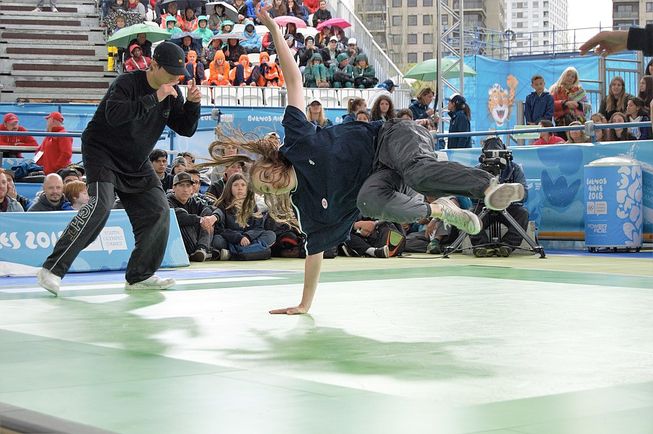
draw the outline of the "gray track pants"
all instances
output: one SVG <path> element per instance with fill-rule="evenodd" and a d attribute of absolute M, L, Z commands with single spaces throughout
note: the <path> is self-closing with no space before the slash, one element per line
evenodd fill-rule
<path fill-rule="evenodd" d="M 377 149 L 375 170 L 364 183 L 358 195 L 357 204 L 364 216 L 399 223 L 409 223 L 431 215 L 430 207 L 422 201 L 415 198 L 414 192 L 436 197 L 455 195 L 467 196 L 473 198 L 482 199 L 492 177 L 489 173 L 454 162 L 446 161 L 438 161 L 434 151 L 433 137 L 426 129 L 410 121 L 391 120 L 385 123 L 379 134 Z"/>
<path fill-rule="evenodd" d="M 158 187 L 143 192 L 135 193 L 117 192 L 132 225 L 135 239 L 135 246 L 127 266 L 126 279 L 128 283 L 135 283 L 146 279 L 153 275 L 160 266 L 164 256 L 169 230 L 169 205 L 162 188 Z M 100 233 L 107 221 L 114 202 L 114 184 L 106 182 L 96 182 L 88 185 L 89 203 L 81 208 L 67 227 L 42 267 L 61 277 L 66 274 L 79 252 L 88 246 Z"/>

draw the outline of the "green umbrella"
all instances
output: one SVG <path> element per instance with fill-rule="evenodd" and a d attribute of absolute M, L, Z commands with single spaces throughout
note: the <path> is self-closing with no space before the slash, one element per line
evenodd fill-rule
<path fill-rule="evenodd" d="M 136 24 L 119 30 L 108 39 L 106 43 L 107 46 L 113 46 L 123 48 L 128 48 L 129 42 L 136 38 L 139 33 L 146 33 L 146 39 L 153 43 L 169 39 L 171 35 L 169 34 L 167 30 L 147 24 Z"/>
<path fill-rule="evenodd" d="M 403 77 L 424 81 L 433 81 L 437 80 L 437 72 L 438 64 L 436 59 L 430 59 L 416 65 L 407 72 Z M 457 65 L 450 69 L 449 68 L 455 63 L 455 59 L 447 58 L 442 59 L 443 71 L 443 78 L 448 79 L 455 79 L 459 77 L 459 66 Z M 464 76 L 475 76 L 477 71 L 465 64 L 463 70 Z"/>

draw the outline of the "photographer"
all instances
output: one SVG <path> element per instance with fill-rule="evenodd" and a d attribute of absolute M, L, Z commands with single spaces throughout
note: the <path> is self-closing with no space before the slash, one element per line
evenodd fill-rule
<path fill-rule="evenodd" d="M 499 137 L 489 137 L 483 143 L 482 153 L 479 159 L 480 163 L 478 167 L 494 175 L 499 175 L 499 183 L 522 183 L 525 192 L 523 202 L 527 199 L 528 192 L 526 178 L 520 165 L 512 161 L 512 154 Z M 471 242 L 474 247 L 473 252 L 476 257 L 490 257 L 496 255 L 508 258 L 514 249 L 520 246 L 523 238 L 519 233 L 507 220 L 504 216 L 497 212 L 490 212 L 483 219 L 483 227 L 487 228 L 496 221 L 503 224 L 508 228 L 507 232 L 502 238 L 501 243 L 495 246 L 489 245 L 488 235 L 484 229 L 476 235 L 470 237 Z M 527 210 L 520 202 L 514 202 L 506 210 L 525 231 L 528 225 L 529 215 Z M 485 205 L 482 201 L 476 204 L 474 212 L 479 215 Z"/>

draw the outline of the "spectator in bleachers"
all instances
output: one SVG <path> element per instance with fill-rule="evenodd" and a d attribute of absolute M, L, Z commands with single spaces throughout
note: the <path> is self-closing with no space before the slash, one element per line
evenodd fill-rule
<path fill-rule="evenodd" d="M 449 116 L 450 116 L 449 133 L 470 132 L 471 111 L 463 95 L 453 95 L 448 104 Z M 471 137 L 448 137 L 448 149 L 467 148 L 472 148 Z"/>
<path fill-rule="evenodd" d="M 244 21 L 242 22 L 246 22 L 250 20 L 257 23 L 256 10 L 259 6 L 259 3 L 261 3 L 261 0 L 247 0 L 245 3 L 247 7 L 246 17 Z"/>
<path fill-rule="evenodd" d="M 208 28 L 208 17 L 204 15 L 198 16 L 198 27 L 193 33 L 198 35 L 202 37 L 202 43 L 203 47 L 207 47 L 214 35 L 213 31 Z"/>
<path fill-rule="evenodd" d="M 187 170 L 186 165 L 186 160 L 182 157 L 176 157 L 173 161 L 170 172 L 173 176 L 177 175 L 179 173 L 184 172 Z"/>
<path fill-rule="evenodd" d="M 433 89 L 429 87 L 425 87 L 420 90 L 416 97 L 416 100 L 411 103 L 409 107 L 413 115 L 414 120 L 424 119 L 428 119 L 434 115 L 434 109 L 430 108 L 429 107 L 433 101 L 435 96 Z M 437 105 L 437 98 L 436 103 Z"/>
<path fill-rule="evenodd" d="M 333 88 L 353 88 L 354 81 L 353 74 L 353 67 L 349 63 L 349 58 L 347 53 L 342 52 L 336 56 L 336 62 L 331 63 L 330 72 Z"/>
<path fill-rule="evenodd" d="M 627 128 L 612 128 L 608 130 L 608 141 L 626 141 L 635 140 L 635 137 L 631 134 Z M 616 112 L 609 118 L 609 123 L 627 123 L 626 115 L 620 112 Z"/>
<path fill-rule="evenodd" d="M 413 117 L 413 112 L 409 109 L 402 109 L 397 112 L 397 118 L 405 120 L 414 120 Z"/>
<path fill-rule="evenodd" d="M 208 46 L 203 50 L 203 54 L 201 57 L 201 59 L 205 65 L 205 68 L 208 68 L 215 58 L 216 53 L 222 52 L 224 58 L 224 53 L 222 51 L 223 41 L 215 36 L 211 40 Z"/>
<path fill-rule="evenodd" d="M 194 169 L 189 169 L 186 173 L 190 174 L 192 178 L 193 186 L 192 190 L 193 196 L 198 198 L 203 204 L 213 208 L 215 208 L 215 200 L 211 196 L 207 196 L 201 192 L 202 182 L 202 178 L 201 174 L 198 169 L 192 168 Z"/>
<path fill-rule="evenodd" d="M 50 173 L 45 178 L 43 184 L 43 191 L 37 199 L 28 210 L 29 212 L 44 211 L 54 211 L 71 210 L 73 209 L 71 205 L 66 199 L 63 194 L 63 189 L 64 185 L 60 176 L 55 173 Z"/>
<path fill-rule="evenodd" d="M 146 70 L 150 67 L 151 61 L 150 57 L 146 57 L 142 55 L 141 47 L 137 44 L 132 44 L 129 49 L 131 56 L 124 63 L 124 67 L 125 71 L 129 72 L 139 70 Z"/>
<path fill-rule="evenodd" d="M 297 31 L 297 26 L 293 23 L 288 23 L 286 26 L 286 36 L 288 35 L 292 35 L 295 41 L 300 44 L 303 45 L 305 41 L 304 35 L 301 33 Z M 302 47 L 298 47 L 296 48 L 300 48 Z"/>
<path fill-rule="evenodd" d="M 35 9 L 31 11 L 34 12 L 38 13 L 42 12 L 42 7 L 44 6 L 45 0 L 39 0 L 37 4 Z M 58 12 L 58 9 L 56 8 L 57 0 L 50 0 L 49 3 L 51 12 Z"/>
<path fill-rule="evenodd" d="M 81 181 L 72 181 L 64 185 L 63 192 L 66 199 L 70 202 L 73 209 L 78 211 L 81 207 L 87 204 L 89 200 L 89 197 L 87 187 L 85 183 Z"/>
<path fill-rule="evenodd" d="M 212 248 L 217 250 L 227 248 L 231 251 L 233 259 L 247 260 L 256 259 L 268 259 L 271 255 L 270 248 L 276 240 L 276 235 L 273 231 L 264 229 L 265 220 L 266 216 L 258 211 L 253 191 L 249 188 L 249 184 L 246 178 L 241 174 L 234 174 L 228 180 L 217 205 L 224 215 L 224 229 L 221 234 L 227 245 L 218 242 L 218 238 L 214 237 Z"/>
<path fill-rule="evenodd" d="M 306 114 L 308 121 L 319 127 L 324 128 L 332 126 L 332 122 L 327 118 L 321 101 L 317 98 L 312 98 L 307 106 L 306 110 Z"/>
<path fill-rule="evenodd" d="M 349 39 L 342 28 L 337 26 L 332 26 L 332 34 L 338 38 L 338 50 L 343 51 L 347 50 L 348 46 L 348 41 Z"/>
<path fill-rule="evenodd" d="M 222 49 L 225 55 L 226 60 L 228 61 L 231 69 L 235 68 L 239 63 L 240 60 L 243 55 L 247 56 L 246 50 L 239 44 L 239 40 L 235 38 L 231 38 L 227 40 L 227 44 L 224 45 Z"/>
<path fill-rule="evenodd" d="M 223 21 L 227 19 L 226 12 L 226 8 L 222 5 L 215 5 L 212 13 L 207 10 L 207 14 L 209 14 L 209 18 L 208 25 L 209 29 L 215 33 L 218 33 L 221 29 L 221 25 Z"/>
<path fill-rule="evenodd" d="M 294 0 L 286 0 L 287 7 L 288 11 L 288 16 L 291 16 L 299 18 L 308 24 L 308 16 L 309 14 L 307 10 L 303 5 L 299 3 Z"/>
<path fill-rule="evenodd" d="M 567 139 L 566 143 L 570 144 L 577 143 L 589 143 L 589 137 L 586 136 L 584 131 L 580 130 L 575 130 L 571 131 L 566 132 Z M 568 126 L 578 126 L 583 125 L 578 121 L 574 121 Z"/>
<path fill-rule="evenodd" d="M 556 83 L 549 90 L 554 100 L 554 117 L 556 126 L 565 126 L 576 120 L 583 122 L 585 121 L 584 112 L 589 105 L 586 93 L 580 83 L 577 70 L 573 67 L 568 67 L 563 72 Z M 557 133 L 562 138 L 564 138 L 564 133 Z"/>
<path fill-rule="evenodd" d="M 387 95 L 379 95 L 375 100 L 372 106 L 370 116 L 370 121 L 375 121 L 379 120 L 386 121 L 390 119 L 394 119 L 396 116 L 392 99 Z"/>
<path fill-rule="evenodd" d="M 2 135 L 0 138 L 0 146 L 31 146 L 37 148 L 38 144 L 34 137 L 30 136 L 16 136 Z M 0 126 L 0 131 L 8 131 L 25 132 L 28 130 L 19 125 L 19 117 L 13 113 L 6 113 L 3 118 L 3 122 Z M 22 158 L 22 152 L 3 151 L 3 158 Z"/>
<path fill-rule="evenodd" d="M 608 130 L 604 129 L 595 129 L 594 131 L 595 141 L 599 142 L 608 140 Z M 599 112 L 592 114 L 590 118 L 593 123 L 597 124 L 607 124 L 608 122 L 604 115 Z"/>
<path fill-rule="evenodd" d="M 195 38 L 188 33 L 184 33 L 179 43 L 179 38 L 175 38 L 173 42 L 180 46 L 184 52 L 186 57 L 191 50 L 195 51 L 196 55 L 202 52 L 202 44 L 200 38 Z M 186 61 L 188 61 L 187 56 Z"/>
<path fill-rule="evenodd" d="M 531 87 L 535 90 L 527 96 L 524 107 L 524 117 L 527 125 L 537 125 L 541 119 L 553 120 L 554 108 L 554 102 L 553 98 L 545 88 L 545 83 L 544 79 L 541 75 L 537 74 L 531 78 Z"/>
<path fill-rule="evenodd" d="M 236 162 L 226 167 L 222 176 L 211 184 L 207 190 L 206 194 L 215 202 L 222 196 L 225 186 L 229 178 L 235 174 L 243 174 L 245 167 L 245 163 L 241 162 Z"/>
<path fill-rule="evenodd" d="M 247 17 L 247 12 L 248 8 L 246 3 L 245 0 L 233 0 L 232 4 L 237 11 L 238 15 L 238 23 L 242 23 Z"/>
<path fill-rule="evenodd" d="M 110 12 L 126 11 L 127 7 L 126 0 L 113 0 L 111 3 L 110 8 Z"/>
<path fill-rule="evenodd" d="M 180 82 L 182 84 L 188 84 L 188 81 L 192 79 L 195 83 L 200 84 L 204 81 L 205 77 L 204 69 L 204 65 L 198 61 L 197 53 L 193 50 L 189 50 L 186 55 L 186 61 L 185 66 L 187 73 L 184 77 Z"/>
<path fill-rule="evenodd" d="M 396 86 L 394 82 L 390 79 L 388 79 L 383 82 L 379 83 L 376 87 L 378 89 L 382 89 L 386 91 L 390 94 L 392 94 Z"/>
<path fill-rule="evenodd" d="M 161 21 L 161 28 L 169 28 L 168 25 L 170 17 L 174 18 L 174 20 L 176 26 L 178 14 L 179 16 L 178 6 L 176 2 L 170 2 L 165 5 L 165 9 L 164 13 L 160 15 Z"/>
<path fill-rule="evenodd" d="M 177 20 L 174 16 L 170 15 L 166 17 L 165 22 L 167 31 L 171 34 L 171 39 L 179 37 L 183 32 L 182 31 L 177 25 Z"/>
<path fill-rule="evenodd" d="M 234 22 L 230 20 L 226 19 L 227 20 L 223 20 L 223 21 L 220 28 L 219 34 L 227 34 L 232 32 L 234 26 Z"/>
<path fill-rule="evenodd" d="M 4 174 L 6 175 L 7 179 L 7 196 L 17 201 L 21 206 L 24 211 L 28 210 L 32 204 L 32 200 L 19 194 L 16 189 L 15 182 L 15 175 L 13 171 L 9 170 L 4 170 Z"/>
<path fill-rule="evenodd" d="M 313 27 L 317 27 L 318 24 L 324 21 L 326 21 L 332 18 L 331 12 L 327 8 L 327 0 L 319 0 L 319 9 L 313 13 L 312 24 Z"/>
<path fill-rule="evenodd" d="M 625 82 L 621 76 L 614 76 L 609 85 L 608 95 L 602 99 L 599 110 L 607 119 L 611 118 L 614 113 L 618 112 L 625 113 L 626 111 L 626 107 L 628 100 L 633 96 L 625 92 Z"/>
<path fill-rule="evenodd" d="M 226 60 L 224 53 L 221 49 L 215 52 L 215 56 L 209 67 L 209 78 L 203 83 L 212 86 L 225 86 L 230 85 L 229 78 L 229 73 L 230 69 L 229 64 Z M 212 105 L 214 102 L 214 91 L 212 87 L 210 90 Z"/>
<path fill-rule="evenodd" d="M 315 41 L 317 46 L 321 49 L 325 48 L 332 35 L 331 31 L 331 27 L 325 26 L 315 35 L 316 40 Z"/>
<path fill-rule="evenodd" d="M 356 63 L 353 68 L 354 82 L 354 86 L 361 89 L 374 87 L 378 83 L 378 79 L 376 76 L 375 70 L 373 66 L 369 65 L 367 55 L 363 54 L 359 54 L 356 58 Z"/>
<path fill-rule="evenodd" d="M 177 154 L 177 158 L 183 158 L 185 161 L 185 166 L 187 170 L 186 171 L 190 170 L 195 168 L 195 155 L 188 151 L 182 151 Z"/>
<path fill-rule="evenodd" d="M 142 56 L 151 58 L 152 52 L 152 44 L 147 38 L 147 33 L 139 33 L 135 39 L 131 40 L 128 46 L 135 44 L 139 45 L 142 51 Z"/>
<path fill-rule="evenodd" d="M 178 18 L 178 24 L 183 32 L 194 32 L 198 27 L 198 19 L 195 14 L 195 10 L 190 7 L 186 7 L 183 15 Z"/>
<path fill-rule="evenodd" d="M 351 98 L 348 100 L 347 107 L 348 113 L 342 118 L 342 123 L 346 123 L 355 121 L 357 116 L 358 112 L 367 110 L 367 105 L 366 100 L 362 98 L 357 97 L 355 98 Z"/>
<path fill-rule="evenodd" d="M 282 87 L 284 84 L 284 78 L 281 69 L 277 63 L 270 61 L 270 55 L 266 52 L 262 52 L 259 59 L 260 63 L 258 66 L 258 74 L 257 85 L 261 87 Z"/>
<path fill-rule="evenodd" d="M 61 177 L 65 186 L 68 183 L 75 181 L 83 181 L 83 173 L 81 167 L 73 165 L 71 165 L 58 170 L 56 173 Z"/>
<path fill-rule="evenodd" d="M 366 110 L 359 110 L 356 114 L 356 121 L 363 122 L 369 122 L 370 120 L 370 116 L 368 111 Z"/>
<path fill-rule="evenodd" d="M 325 66 L 330 69 L 332 64 L 337 64 L 337 58 L 340 53 L 338 49 L 338 40 L 336 36 L 331 36 L 328 43 L 325 48 L 321 52 L 321 53 Z"/>
<path fill-rule="evenodd" d="M 252 75 L 253 69 L 246 53 L 240 56 L 239 61 L 234 67 L 230 69 L 230 76 L 229 76 L 231 84 L 234 86 L 256 85 L 256 83 L 252 81 Z"/>
<path fill-rule="evenodd" d="M 322 62 L 322 58 L 320 54 L 316 53 L 313 56 L 303 72 L 304 80 L 304 86 L 308 88 L 326 88 L 330 87 L 328 73 L 327 69 Z"/>
<path fill-rule="evenodd" d="M 347 40 L 347 45 L 346 52 L 349 58 L 349 63 L 352 67 L 356 66 L 356 59 L 359 54 L 363 54 L 357 44 L 357 40 L 352 37 Z"/>
<path fill-rule="evenodd" d="M 154 171 L 161 182 L 162 187 L 165 192 L 172 188 L 173 184 L 173 175 L 167 172 L 168 156 L 167 151 L 160 149 L 154 149 L 149 155 L 149 159 L 153 167 Z"/>
<path fill-rule="evenodd" d="M 625 113 L 628 119 L 628 122 L 650 122 L 650 117 L 643 99 L 636 97 L 631 97 L 628 101 Z M 647 140 L 652 138 L 651 132 L 651 128 L 632 127 L 628 129 L 631 135 L 637 140 Z"/>
<path fill-rule="evenodd" d="M 272 7 L 269 12 L 270 16 L 274 18 L 277 17 L 282 16 L 286 16 L 287 14 L 287 8 L 285 0 L 273 0 L 272 3 Z"/>
<path fill-rule="evenodd" d="M 215 232 L 216 224 L 220 224 L 223 220 L 222 212 L 203 204 L 199 198 L 193 196 L 193 183 L 192 176 L 185 171 L 174 176 L 173 189 L 167 196 L 170 208 L 174 209 L 186 251 L 189 256 L 189 260 L 195 262 L 203 262 L 211 258 L 211 249 L 212 239 Z"/>
<path fill-rule="evenodd" d="M 49 136 L 45 137 L 39 149 L 43 154 L 37 163 L 42 166 L 46 175 L 57 172 L 58 170 L 71 164 L 72 152 L 72 145 L 73 141 L 72 137 L 53 137 Z M 46 131 L 51 132 L 62 133 L 66 132 L 63 124 L 64 118 L 60 112 L 53 112 L 44 118 L 47 120 Z"/>
<path fill-rule="evenodd" d="M 118 31 L 126 27 L 126 21 L 124 16 L 122 15 L 117 15 L 115 18 L 115 27 L 111 31 L 111 35 L 115 34 Z"/>
<path fill-rule="evenodd" d="M 127 11 L 129 12 L 138 14 L 143 20 L 146 18 L 146 9 L 144 5 L 138 0 L 128 0 L 127 7 Z"/>
<path fill-rule="evenodd" d="M 647 76 L 653 76 L 653 59 L 651 59 L 647 64 L 644 71 L 644 75 Z"/>
<path fill-rule="evenodd" d="M 653 76 L 645 75 L 640 79 L 639 84 L 639 88 L 638 97 L 644 100 L 646 108 L 649 108 L 653 99 Z"/>
<path fill-rule="evenodd" d="M 560 144 L 565 143 L 565 139 L 553 133 L 545 132 L 539 132 L 539 138 L 534 141 L 531 145 L 547 145 Z M 538 125 L 543 128 L 549 128 L 553 127 L 553 124 L 550 120 L 542 119 Z"/>
<path fill-rule="evenodd" d="M 299 49 L 298 56 L 299 54 L 299 64 L 300 68 L 308 66 L 310 62 L 315 54 L 320 52 L 318 48 L 314 45 L 314 38 L 311 36 L 307 36 L 304 41 L 304 47 Z"/>
<path fill-rule="evenodd" d="M 261 36 L 256 32 L 254 22 L 250 20 L 246 20 L 245 23 L 244 35 L 245 39 L 240 41 L 240 45 L 244 48 L 247 53 L 260 53 L 262 46 Z"/>
<path fill-rule="evenodd" d="M 9 190 L 9 184 L 8 177 L 5 173 L 3 169 L 0 168 L 0 212 L 24 212 L 24 210 L 20 203 L 14 198 L 13 198 L 8 194 Z"/>

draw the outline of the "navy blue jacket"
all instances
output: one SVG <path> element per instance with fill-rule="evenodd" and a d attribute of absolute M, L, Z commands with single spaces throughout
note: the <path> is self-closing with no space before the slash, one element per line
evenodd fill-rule
<path fill-rule="evenodd" d="M 409 109 L 410 109 L 413 115 L 413 119 L 416 120 L 421 119 L 425 119 L 429 118 L 429 115 L 427 114 L 428 106 L 421 103 L 417 100 L 415 100 L 409 105 Z"/>
<path fill-rule="evenodd" d="M 470 132 L 470 122 L 463 110 L 458 110 L 454 112 L 449 112 L 450 119 L 449 133 L 459 132 Z M 465 148 L 471 148 L 471 137 L 450 137 L 448 140 L 448 149 Z"/>
<path fill-rule="evenodd" d="M 527 124 L 537 124 L 543 119 L 553 121 L 554 109 L 554 101 L 552 96 L 548 91 L 543 91 L 541 95 L 538 96 L 536 92 L 533 92 L 527 96 L 524 109 L 524 116 Z"/>

